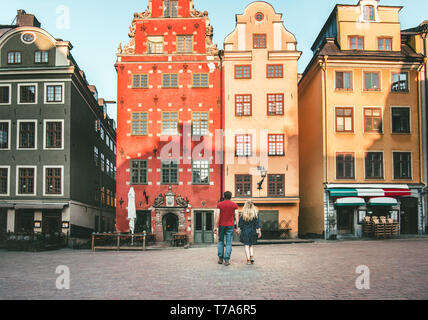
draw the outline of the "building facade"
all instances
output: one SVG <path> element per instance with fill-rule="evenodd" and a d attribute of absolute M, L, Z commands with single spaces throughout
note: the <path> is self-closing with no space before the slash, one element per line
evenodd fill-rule
<path fill-rule="evenodd" d="M 213 30 L 208 17 L 208 13 L 195 10 L 192 0 L 164 1 L 159 0 L 149 0 L 147 10 L 141 13 L 135 13 L 129 35 L 131 39 L 128 45 L 119 47 L 117 55 L 118 95 L 117 117 L 118 121 L 117 230 L 121 232 L 129 232 L 128 207 L 128 192 L 134 187 L 137 216 L 135 232 L 145 231 L 155 235 L 157 241 L 171 240 L 173 233 L 185 232 L 191 242 L 210 243 L 214 241 L 213 227 L 215 210 L 221 195 L 221 136 L 216 139 L 216 133 L 221 127 L 221 66 L 217 48 L 212 42 Z"/>
<path fill-rule="evenodd" d="M 422 112 L 419 96 L 419 81 L 424 59 L 422 55 L 415 52 L 401 36 L 399 17 L 401 7 L 381 6 L 377 0 L 361 0 L 355 5 L 337 5 L 331 14 L 312 47 L 314 55 L 299 83 L 300 161 L 301 202 L 301 234 L 329 237 L 362 237 L 362 223 L 365 216 L 386 216 L 400 222 L 401 234 L 421 234 L 424 228 L 424 215 L 423 194 L 425 183 L 423 175 Z"/>
<path fill-rule="evenodd" d="M 47 234 L 62 233 L 71 238 L 88 238 L 93 231 L 111 230 L 114 226 L 114 206 L 115 184 L 114 176 L 115 160 L 115 132 L 114 121 L 109 119 L 97 99 L 96 88 L 88 85 L 83 72 L 79 69 L 70 52 L 73 46 L 68 42 L 56 39 L 43 28 L 34 16 L 19 10 L 16 25 L 1 27 L 0 32 L 0 226 L 1 232 L 39 232 Z M 94 157 L 94 149 L 104 158 L 108 174 L 101 173 L 98 158 Z M 102 205 L 99 199 L 105 199 L 107 193 L 110 200 Z M 101 188 L 106 192 L 101 195 Z"/>
<path fill-rule="evenodd" d="M 295 36 L 285 29 L 282 19 L 282 14 L 278 14 L 269 3 L 258 1 L 250 4 L 243 13 L 236 16 L 236 28 L 224 41 L 223 75 L 224 81 L 224 126 L 225 130 L 224 167 L 225 190 L 233 192 L 233 200 L 242 207 L 248 199 L 259 207 L 264 237 L 278 237 L 279 230 L 287 231 L 292 239 L 298 235 L 299 198 L 298 125 L 297 62 L 301 54 L 298 50 Z"/>

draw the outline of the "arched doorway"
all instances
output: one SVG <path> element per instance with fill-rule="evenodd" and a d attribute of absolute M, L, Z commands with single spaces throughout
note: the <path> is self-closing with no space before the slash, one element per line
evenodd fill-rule
<path fill-rule="evenodd" d="M 173 239 L 173 234 L 178 232 L 178 225 L 179 223 L 177 215 L 176 215 L 172 213 L 165 214 L 162 220 L 164 239 L 164 241 L 169 241 Z"/>

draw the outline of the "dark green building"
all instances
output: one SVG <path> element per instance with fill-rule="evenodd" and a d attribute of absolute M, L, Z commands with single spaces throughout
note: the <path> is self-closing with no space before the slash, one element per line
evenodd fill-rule
<path fill-rule="evenodd" d="M 44 30 L 34 16 L 19 9 L 15 25 L 0 27 L 0 232 L 24 232 L 63 233 L 72 238 L 86 238 L 94 231 L 101 232 L 114 230 L 115 222 L 116 164 L 116 130 L 114 120 L 108 118 L 104 100 L 98 98 L 96 87 L 90 85 L 70 53 L 72 46 L 69 42 L 57 39 Z"/>

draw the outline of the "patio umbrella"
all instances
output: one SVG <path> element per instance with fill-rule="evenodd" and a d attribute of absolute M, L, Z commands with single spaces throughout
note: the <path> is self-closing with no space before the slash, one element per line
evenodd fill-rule
<path fill-rule="evenodd" d="M 131 234 L 134 234 L 135 225 L 136 215 L 135 196 L 135 192 L 133 187 L 131 187 L 129 192 L 128 195 L 128 217 L 130 230 Z"/>

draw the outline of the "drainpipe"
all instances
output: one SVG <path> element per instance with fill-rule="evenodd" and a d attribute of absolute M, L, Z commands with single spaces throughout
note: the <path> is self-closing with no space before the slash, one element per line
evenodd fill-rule
<path fill-rule="evenodd" d="M 223 110 L 224 106 L 223 101 L 223 91 L 224 87 L 223 82 L 223 51 L 219 51 L 220 65 L 220 82 L 221 80 L 220 87 L 220 114 L 221 120 L 220 118 L 221 140 L 221 144 L 220 148 L 221 154 L 221 163 L 220 167 L 221 171 L 220 195 L 219 200 L 223 197 L 224 191 L 224 185 L 223 187 L 224 181 L 224 137 Z"/>
<path fill-rule="evenodd" d="M 327 88 L 326 90 L 327 84 L 327 76 L 326 74 L 328 55 L 323 56 L 323 61 L 320 61 L 320 67 L 322 71 L 322 105 L 323 103 L 322 109 L 323 115 L 322 113 L 323 121 L 323 150 L 324 180 L 325 187 L 324 190 L 325 193 L 324 198 L 325 205 L 327 208 L 327 219 L 324 218 L 325 223 L 324 228 L 324 236 L 326 241 L 330 233 L 330 226 L 329 222 L 330 216 L 329 207 L 329 198 L 328 193 L 325 189 L 328 183 L 328 159 L 327 136 Z M 329 234 L 327 236 L 327 229 Z"/>

